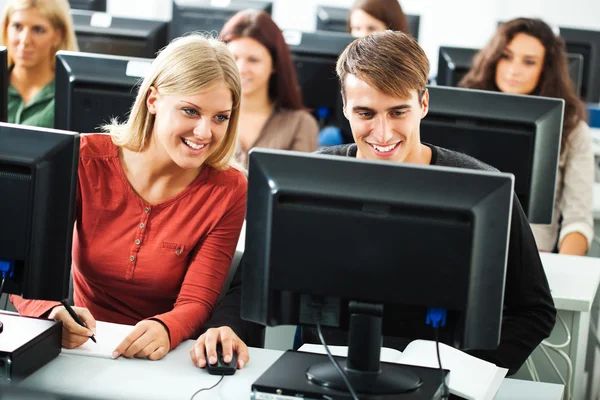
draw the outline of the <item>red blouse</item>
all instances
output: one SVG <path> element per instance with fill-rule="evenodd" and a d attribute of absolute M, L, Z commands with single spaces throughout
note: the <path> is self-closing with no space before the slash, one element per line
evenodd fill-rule
<path fill-rule="evenodd" d="M 175 197 L 156 205 L 147 204 L 134 192 L 126 178 L 118 156 L 118 149 L 107 135 L 96 134 L 81 137 L 77 220 L 74 232 L 72 269 L 75 306 L 88 308 L 96 320 L 134 325 L 141 320 L 151 318 L 159 320 L 168 328 L 172 348 L 195 334 L 210 317 L 226 278 L 245 215 L 247 180 L 241 172 L 234 169 L 221 171 L 205 166 L 197 178 Z M 11 300 L 22 315 L 42 316 L 58 303 L 25 299 L 12 295 Z"/>

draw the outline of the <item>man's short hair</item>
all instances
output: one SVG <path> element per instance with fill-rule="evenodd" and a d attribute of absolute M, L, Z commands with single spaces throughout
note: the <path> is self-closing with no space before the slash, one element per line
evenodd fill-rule
<path fill-rule="evenodd" d="M 341 83 L 343 100 L 346 100 L 344 87 L 346 75 L 350 74 L 367 83 L 378 90 L 390 96 L 406 99 L 411 97 L 411 91 L 416 90 L 420 98 L 426 89 L 430 65 L 428 58 L 423 50 L 412 36 L 401 32 L 388 30 L 357 39 L 348 45 L 337 61 L 336 71 Z"/>

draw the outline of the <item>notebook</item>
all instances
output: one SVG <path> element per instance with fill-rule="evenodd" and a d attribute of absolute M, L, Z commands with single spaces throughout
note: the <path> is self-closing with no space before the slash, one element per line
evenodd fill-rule
<path fill-rule="evenodd" d="M 495 364 L 479 359 L 447 345 L 440 343 L 440 356 L 443 368 L 450 370 L 448 385 L 450 393 L 471 400 L 493 400 L 508 370 L 504 368 L 499 368 Z M 437 357 L 435 341 L 422 340 L 415 340 L 408 345 L 403 352 L 385 347 L 381 349 L 381 361 L 426 367 L 439 368 Z M 324 354 L 323 345 L 305 344 L 298 349 L 301 351 Z M 347 357 L 347 346 L 328 346 L 333 355 Z"/>
<path fill-rule="evenodd" d="M 98 343 L 94 343 L 91 339 L 79 347 L 72 349 L 62 349 L 63 354 L 81 355 L 86 356 L 106 358 L 112 359 L 112 353 L 114 350 L 131 331 L 135 327 L 133 326 L 97 321 L 96 328 L 96 332 L 95 337 Z"/>

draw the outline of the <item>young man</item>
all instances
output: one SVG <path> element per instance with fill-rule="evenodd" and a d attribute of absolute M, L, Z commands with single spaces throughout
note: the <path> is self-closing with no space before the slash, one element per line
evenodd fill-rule
<path fill-rule="evenodd" d="M 321 149 L 320 153 L 382 161 L 399 162 L 455 167 L 482 170 L 495 169 L 469 156 L 446 149 L 420 142 L 420 121 L 428 113 L 429 95 L 426 87 L 429 68 L 429 62 L 424 52 L 411 36 L 399 32 L 385 31 L 356 40 L 347 47 L 337 62 L 337 73 L 342 85 L 344 112 L 350 123 L 355 143 Z M 491 351 L 472 351 L 473 355 L 509 369 L 509 373 L 515 373 L 539 343 L 550 334 L 555 322 L 556 312 L 536 245 L 528 222 L 516 196 L 514 196 L 509 245 L 500 347 Z M 328 344 L 345 344 L 348 333 L 326 329 L 325 338 Z M 315 330 L 304 328 L 302 334 L 303 342 L 320 343 Z M 384 337 L 384 346 L 401 347 L 399 338 Z M 399 317 L 390 323 L 411 324 L 404 319 Z"/>

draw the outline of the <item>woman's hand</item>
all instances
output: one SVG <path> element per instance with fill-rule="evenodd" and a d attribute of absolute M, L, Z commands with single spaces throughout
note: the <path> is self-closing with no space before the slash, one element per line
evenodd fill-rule
<path fill-rule="evenodd" d="M 85 324 L 87 328 L 78 324 L 70 315 L 64 306 L 60 305 L 53 308 L 47 318 L 62 322 L 62 346 L 66 348 L 71 349 L 78 347 L 87 342 L 90 337 L 95 333 L 96 326 L 96 322 L 88 309 L 80 307 L 71 307 Z"/>
<path fill-rule="evenodd" d="M 170 339 L 167 330 L 163 324 L 154 320 L 143 320 L 136 324 L 134 328 L 126 337 L 115 349 L 112 354 L 113 359 L 122 356 L 129 358 L 133 357 L 142 358 L 147 358 L 151 360 L 158 360 L 164 357 L 170 351 Z"/>

